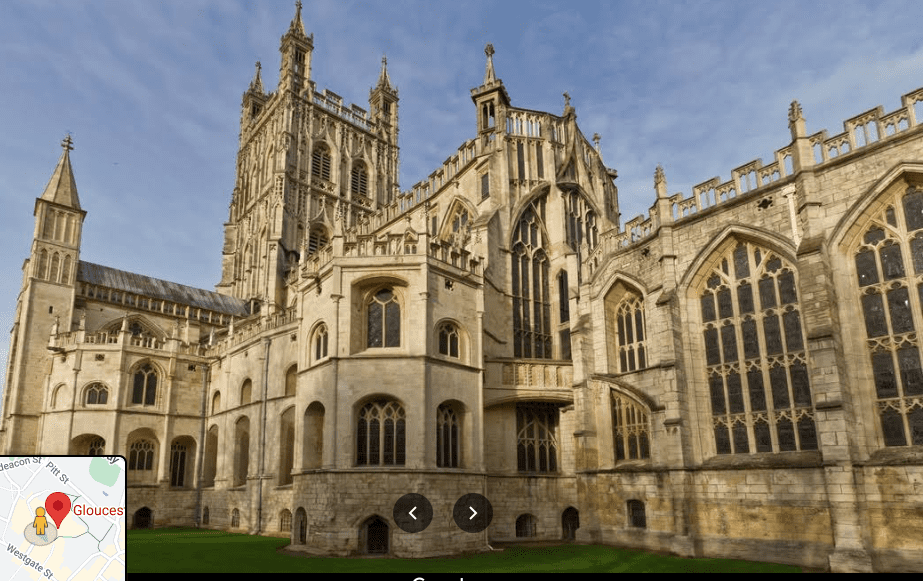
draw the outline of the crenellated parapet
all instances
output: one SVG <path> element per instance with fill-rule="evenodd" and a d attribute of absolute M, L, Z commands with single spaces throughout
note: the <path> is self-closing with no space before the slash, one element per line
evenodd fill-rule
<path fill-rule="evenodd" d="M 795 162 L 795 143 L 774 151 L 773 162 L 765 165 L 759 158 L 732 169 L 730 179 L 722 182 L 720 177 L 715 177 L 693 186 L 692 194 L 688 196 L 680 192 L 666 198 L 670 211 L 667 216 L 658 216 L 655 204 L 646 218 L 642 215 L 626 222 L 623 229 L 606 232 L 600 236 L 600 243 L 592 252 L 585 255 L 585 261 L 591 273 L 601 264 L 604 256 L 624 249 L 644 240 L 656 231 L 662 221 L 679 222 L 689 219 L 706 210 L 745 196 L 752 197 L 765 192 L 805 169 L 821 169 L 850 154 L 864 151 L 868 147 L 898 139 L 919 124 L 916 103 L 923 102 L 923 87 L 901 96 L 902 107 L 887 114 L 881 105 L 843 121 L 844 132 L 830 137 L 825 129 L 809 136 L 802 133 L 804 121 L 799 103 L 793 102 L 789 112 L 789 119 L 795 139 L 799 137 L 807 140 L 811 154 L 797 166 Z"/>

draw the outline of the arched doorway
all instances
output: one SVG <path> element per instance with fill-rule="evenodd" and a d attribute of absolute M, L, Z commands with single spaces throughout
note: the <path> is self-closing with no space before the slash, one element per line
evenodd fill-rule
<path fill-rule="evenodd" d="M 144 529 L 153 528 L 153 512 L 147 507 L 143 507 L 134 513 L 133 524 L 133 528 L 138 529 Z"/>
<path fill-rule="evenodd" d="M 360 528 L 360 550 L 368 554 L 384 554 L 388 553 L 389 538 L 389 528 L 387 523 L 381 518 L 377 516 L 373 516 L 366 520 Z"/>
<path fill-rule="evenodd" d="M 575 540 L 576 529 L 579 528 L 579 512 L 573 507 L 568 507 L 562 514 L 561 520 L 562 524 L 562 538 L 565 540 L 571 541 Z"/>
<path fill-rule="evenodd" d="M 293 528 L 293 539 L 296 544 L 306 544 L 307 532 L 307 523 L 306 512 L 304 508 L 300 507 L 296 510 L 295 517 L 295 525 Z"/>

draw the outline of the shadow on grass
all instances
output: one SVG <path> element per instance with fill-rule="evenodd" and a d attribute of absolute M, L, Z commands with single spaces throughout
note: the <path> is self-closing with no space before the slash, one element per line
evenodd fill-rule
<path fill-rule="evenodd" d="M 214 572 L 297 572 L 328 573 L 332 572 L 423 573 L 535 572 L 562 573 L 668 572 L 681 573 L 714 573 L 801 572 L 801 567 L 727 559 L 693 559 L 599 545 L 508 545 L 500 551 L 451 557 L 419 559 L 368 558 L 338 558 L 293 555 L 281 550 L 290 544 L 288 539 L 256 536 L 200 529 L 152 529 L 127 531 L 127 569 L 129 573 Z"/>

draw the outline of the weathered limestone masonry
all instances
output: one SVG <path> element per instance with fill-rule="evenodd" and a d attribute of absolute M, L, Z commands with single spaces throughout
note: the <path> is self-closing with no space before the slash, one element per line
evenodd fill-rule
<path fill-rule="evenodd" d="M 86 262 L 79 257 L 83 218 L 70 159 L 70 139 L 36 208 L 32 251 L 24 265 L 0 427 L 4 454 L 119 454 L 127 456 L 130 526 L 193 526 L 291 538 L 290 550 L 332 555 L 376 554 L 421 557 L 485 550 L 490 542 L 544 540 L 604 543 L 700 556 L 769 560 L 840 571 L 923 571 L 923 370 L 918 333 L 923 323 L 923 89 L 908 93 L 892 114 L 878 107 L 846 121 L 841 135 L 808 134 L 800 106 L 793 102 L 788 118 L 793 140 L 766 166 L 758 159 L 696 186 L 690 196 L 668 194 L 665 170 L 656 168 L 651 212 L 621 225 L 614 171 L 599 157 L 599 137 L 585 138 L 568 95 L 561 115 L 515 107 L 495 68 L 489 44 L 483 81 L 471 91 L 476 133 L 427 178 L 402 193 L 398 188 L 398 94 L 384 61 L 366 110 L 316 86 L 310 75 L 314 43 L 304 30 L 299 7 L 280 45 L 281 71 L 276 91 L 265 92 L 260 65 L 242 99 L 240 145 L 216 293 Z M 493 522 L 479 534 L 461 532 L 451 517 L 456 500 L 470 492 L 485 495 L 493 505 Z M 394 520 L 394 503 L 408 492 L 426 495 L 434 508 L 433 522 L 421 533 L 405 533 Z"/>

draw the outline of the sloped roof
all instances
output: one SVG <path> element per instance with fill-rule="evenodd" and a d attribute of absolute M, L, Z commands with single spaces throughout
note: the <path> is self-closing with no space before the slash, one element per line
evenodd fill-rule
<path fill-rule="evenodd" d="M 78 261 L 77 280 L 88 283 L 158 299 L 165 300 L 230 315 L 245 317 L 249 314 L 247 310 L 247 301 L 213 292 L 117 269 L 83 261 Z"/>

